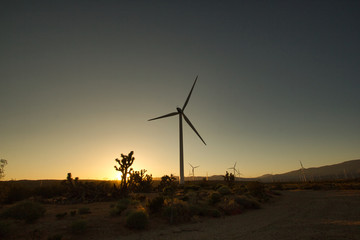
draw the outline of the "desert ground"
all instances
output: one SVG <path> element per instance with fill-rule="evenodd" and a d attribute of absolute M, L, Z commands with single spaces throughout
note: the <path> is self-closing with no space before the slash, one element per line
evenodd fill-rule
<path fill-rule="evenodd" d="M 169 239 L 173 240 L 182 239 L 214 239 L 242 239 L 253 240 L 276 239 L 278 240 L 313 239 L 321 240 L 360 239 L 360 191 L 283 191 L 281 196 L 278 197 L 271 202 L 263 205 L 262 209 L 246 212 L 244 214 L 226 217 L 219 219 L 207 219 L 201 222 L 176 226 L 172 226 L 159 230 L 132 234 L 128 236 L 114 239 L 127 239 L 131 240 L 140 239 Z"/>
<path fill-rule="evenodd" d="M 350 190 L 342 191 L 336 190 L 326 191 L 299 190 L 295 191 L 281 191 L 281 196 L 276 196 L 266 203 L 262 204 L 261 209 L 247 211 L 239 215 L 228 216 L 219 218 L 199 218 L 187 223 L 172 225 L 160 220 L 152 221 L 147 230 L 136 231 L 125 228 L 123 219 L 109 216 L 110 202 L 91 203 L 86 205 L 91 209 L 91 214 L 74 216 L 78 219 L 86 220 L 87 225 L 86 231 L 80 234 L 66 234 L 67 228 L 74 219 L 69 216 L 60 220 L 53 217 L 58 213 L 75 209 L 85 205 L 48 205 L 45 216 L 36 223 L 22 225 L 18 232 L 10 239 L 49 239 L 48 236 L 53 236 L 58 233 L 62 233 L 62 239 L 97 239 L 114 240 L 118 239 L 133 240 L 144 239 L 148 240 L 207 239 L 245 239 L 249 240 L 280 239 L 287 240 L 302 239 L 332 240 L 347 239 L 359 239 L 360 233 L 360 190 Z"/>

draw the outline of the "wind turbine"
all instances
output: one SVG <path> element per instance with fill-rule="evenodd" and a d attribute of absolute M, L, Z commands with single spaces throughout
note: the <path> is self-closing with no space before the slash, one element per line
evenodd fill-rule
<path fill-rule="evenodd" d="M 303 170 L 305 170 L 301 161 L 300 160 L 301 168 L 301 172 L 303 177 L 303 181 L 306 182 L 307 182 L 306 175 L 305 176 L 305 171 Z"/>
<path fill-rule="evenodd" d="M 239 178 L 242 176 L 240 175 L 244 176 L 242 173 L 241 174 L 239 169 L 237 169 L 236 172 Z"/>
<path fill-rule="evenodd" d="M 237 162 L 235 162 L 234 166 L 230 168 L 227 169 L 233 169 L 234 173 L 234 178 L 237 171 L 235 167 L 236 167 Z"/>
<path fill-rule="evenodd" d="M 205 145 L 206 145 L 205 141 L 202 138 L 193 125 L 184 113 L 184 111 L 188 103 L 195 85 L 197 81 L 198 77 L 198 75 L 195 80 L 188 96 L 182 108 L 176 107 L 177 112 L 173 112 L 162 116 L 150 119 L 148 121 L 156 120 L 158 119 L 179 115 L 179 133 L 180 153 L 180 179 L 179 181 L 182 186 L 184 183 L 184 165 L 183 144 L 183 128 L 182 119 L 184 118 L 185 120 L 188 124 L 198 136 Z"/>
<path fill-rule="evenodd" d="M 192 168 L 192 172 L 193 180 L 195 179 L 194 170 L 194 169 L 199 167 L 199 165 L 194 167 L 194 166 L 189 163 L 189 164 L 191 167 Z"/>

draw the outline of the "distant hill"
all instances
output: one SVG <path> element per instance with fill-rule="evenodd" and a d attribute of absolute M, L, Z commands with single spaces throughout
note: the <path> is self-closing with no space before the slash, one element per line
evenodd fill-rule
<path fill-rule="evenodd" d="M 326 180 L 347 179 L 351 179 L 360 178 L 360 159 L 352 160 L 337 164 L 324 166 L 315 168 L 304 168 L 304 174 L 307 181 L 322 181 Z M 273 175 L 267 174 L 257 178 L 259 181 L 266 182 L 273 182 L 303 181 L 303 175 L 300 168 L 297 170 L 291 171 L 286 173 Z"/>

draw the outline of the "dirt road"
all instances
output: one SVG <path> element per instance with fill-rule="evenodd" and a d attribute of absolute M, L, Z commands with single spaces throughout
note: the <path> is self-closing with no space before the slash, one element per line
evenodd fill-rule
<path fill-rule="evenodd" d="M 116 239 L 140 240 L 141 239 L 154 240 L 207 239 L 219 240 L 228 239 L 255 240 L 267 240 L 271 239 L 282 240 L 305 240 L 309 239 L 324 240 L 360 240 L 360 191 L 286 191 L 272 203 L 265 204 L 261 210 L 250 211 L 240 215 L 233 216 L 216 219 L 208 219 L 198 223 L 186 224 L 178 226 L 170 226 L 163 229 L 131 234 L 125 237 L 121 237 Z"/>

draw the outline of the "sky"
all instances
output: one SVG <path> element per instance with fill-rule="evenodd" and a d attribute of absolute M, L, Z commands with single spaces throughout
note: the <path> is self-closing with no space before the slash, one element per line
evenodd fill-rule
<path fill-rule="evenodd" d="M 185 176 L 189 176 L 191 169 L 188 163 L 201 166 L 194 171 L 197 176 L 222 175 L 235 164 L 244 177 L 256 177 L 264 174 L 281 173 L 300 168 L 299 160 L 307 168 L 333 164 L 360 158 L 360 79 L 360 1 L 105 1 L 25 1 L 2 1 L 0 13 L 0 158 L 8 160 L 4 179 L 65 179 L 68 172 L 82 179 L 114 179 L 118 175 L 114 168 L 116 158 L 133 150 L 135 159 L 133 166 L 135 170 L 145 169 L 156 178 L 169 174 L 179 175 L 179 129 L 177 116 L 148 122 L 148 119 L 176 111 L 176 107 L 182 107 L 197 75 L 198 79 L 187 107 L 185 113 L 207 144 L 206 147 L 188 125 L 184 122 L 184 146 Z"/>

